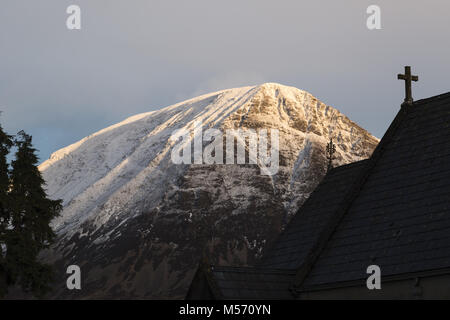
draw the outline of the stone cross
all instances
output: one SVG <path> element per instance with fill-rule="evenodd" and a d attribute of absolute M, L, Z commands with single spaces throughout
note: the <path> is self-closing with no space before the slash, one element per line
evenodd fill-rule
<path fill-rule="evenodd" d="M 405 96 L 404 104 L 408 104 L 409 105 L 413 103 L 412 92 L 412 81 L 417 81 L 419 80 L 418 76 L 413 76 L 411 73 L 411 67 L 409 66 L 405 66 L 405 74 L 398 74 L 398 79 L 400 80 L 404 80 L 405 82 Z"/>

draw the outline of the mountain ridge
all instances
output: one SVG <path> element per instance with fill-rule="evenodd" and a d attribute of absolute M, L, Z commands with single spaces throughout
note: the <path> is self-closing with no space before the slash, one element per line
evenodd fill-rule
<path fill-rule="evenodd" d="M 334 165 L 345 164 L 369 157 L 379 140 L 337 110 L 323 103 L 306 91 L 274 83 L 266 83 L 261 85 L 222 90 L 194 98 L 154 111 L 133 116 L 97 132 L 55 153 L 39 167 L 47 184 L 47 192 L 51 198 L 62 198 L 64 207 L 62 215 L 52 223 L 58 235 L 58 241 L 47 257 L 58 264 L 61 275 L 65 265 L 77 264 L 85 270 L 87 288 L 80 293 L 69 293 L 61 284 L 55 296 L 176 298 L 182 296 L 198 260 L 205 250 L 211 252 L 215 262 L 225 264 L 252 264 L 260 257 L 264 248 L 276 235 L 304 201 L 325 174 L 326 166 L 325 147 L 330 138 L 334 139 L 337 151 Z M 170 155 L 175 143 L 170 138 L 175 129 L 193 130 L 195 122 L 200 120 L 205 128 L 214 128 L 222 131 L 239 128 L 257 130 L 264 128 L 279 130 L 279 171 L 271 177 L 260 174 L 258 165 L 247 164 L 239 165 L 196 164 L 178 165 L 171 162 Z M 148 278 L 147 285 L 140 283 L 138 277 Z M 98 267 L 93 261 L 102 261 Z"/>

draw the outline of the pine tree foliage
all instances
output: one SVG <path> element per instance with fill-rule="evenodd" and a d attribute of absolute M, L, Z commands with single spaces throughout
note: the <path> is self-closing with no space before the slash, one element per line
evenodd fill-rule
<path fill-rule="evenodd" d="M 12 137 L 6 134 L 0 125 L 0 297 L 4 295 L 9 281 L 7 275 L 5 255 L 6 257 L 6 234 L 8 227 L 10 218 L 9 201 L 8 193 L 9 189 L 9 170 L 7 158 L 9 151 L 13 144 Z"/>
<path fill-rule="evenodd" d="M 38 161 L 35 150 L 32 145 L 32 138 L 21 130 L 14 142 L 17 150 L 15 157 L 11 164 L 11 171 L 9 175 L 9 185 L 7 189 L 8 206 L 7 227 L 5 233 L 6 250 L 3 258 L 6 271 L 7 286 L 18 285 L 26 292 L 31 292 L 38 297 L 42 296 L 49 291 L 52 273 L 50 266 L 42 263 L 38 259 L 39 252 L 48 247 L 54 241 L 55 235 L 49 224 L 59 213 L 61 209 L 61 200 L 51 200 L 47 198 L 44 188 L 45 183 L 37 167 Z"/>

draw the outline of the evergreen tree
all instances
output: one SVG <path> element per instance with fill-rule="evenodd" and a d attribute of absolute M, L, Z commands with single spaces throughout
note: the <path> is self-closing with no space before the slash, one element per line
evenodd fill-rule
<path fill-rule="evenodd" d="M 8 193 L 10 184 L 9 179 L 9 169 L 7 160 L 7 156 L 12 145 L 12 137 L 5 133 L 0 124 L 0 297 L 6 293 L 6 289 L 8 285 L 8 281 L 5 258 L 6 254 L 6 232 L 7 232 L 10 219 L 9 200 Z"/>
<path fill-rule="evenodd" d="M 48 247 L 54 241 L 55 235 L 49 224 L 51 220 L 57 216 L 61 209 L 61 200 L 49 200 L 43 187 L 45 183 L 37 167 L 38 159 L 32 146 L 32 137 L 21 131 L 15 141 L 17 149 L 10 176 L 11 186 L 9 194 L 11 213 L 11 228 L 7 232 L 7 243 L 6 260 L 8 273 L 12 283 L 20 285 L 24 291 L 31 292 L 38 297 L 43 295 L 50 289 L 51 275 L 51 270 L 50 266 L 40 263 L 37 258 L 40 251 Z"/>

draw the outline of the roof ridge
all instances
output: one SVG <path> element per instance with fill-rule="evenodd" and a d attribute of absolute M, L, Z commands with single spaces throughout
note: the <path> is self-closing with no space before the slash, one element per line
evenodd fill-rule
<path fill-rule="evenodd" d="M 397 130 L 402 122 L 413 108 L 410 105 L 405 107 L 401 107 L 393 121 L 387 130 L 371 156 L 360 173 L 358 178 L 356 178 L 344 197 L 334 215 L 325 228 L 324 228 L 315 244 L 309 252 L 306 259 L 298 269 L 295 281 L 292 287 L 292 292 L 298 292 L 302 287 L 304 281 L 328 242 L 339 224 L 347 213 L 351 205 L 355 199 L 359 191 L 365 183 L 372 170 L 384 152 L 386 146 L 391 142 L 392 138 L 397 132 Z"/>
<path fill-rule="evenodd" d="M 243 272 L 241 273 L 250 272 L 266 273 L 281 274 L 279 273 L 286 274 L 295 274 L 297 270 L 293 269 L 286 269 L 270 268 L 262 267 L 254 266 L 256 267 L 246 266 L 239 267 L 233 266 L 211 266 L 213 272 L 216 271 L 221 272 L 225 270 L 228 270 L 236 272 Z"/>
<path fill-rule="evenodd" d="M 285 226 L 281 232 L 277 235 L 270 245 L 266 247 L 262 258 L 257 265 L 259 267 L 266 268 L 265 265 L 270 258 L 276 251 L 277 244 L 283 237 L 285 233 L 289 231 L 296 216 L 302 214 L 302 209 L 307 205 L 309 200 L 314 199 L 316 194 L 321 192 L 321 187 L 325 185 L 330 182 L 329 179 L 333 176 L 341 174 L 344 171 L 352 167 L 363 166 L 370 160 L 368 159 L 364 159 L 332 168 L 328 173 L 327 172 L 312 192 L 300 208 L 298 208 L 295 214 Z"/>
<path fill-rule="evenodd" d="M 437 100 L 443 99 L 450 98 L 450 92 L 446 92 L 448 93 L 445 93 L 437 95 L 431 97 L 418 100 L 413 102 L 413 105 L 415 105 L 427 103 Z"/>
<path fill-rule="evenodd" d="M 361 165 L 365 162 L 368 162 L 370 158 L 366 158 L 368 159 L 364 159 L 349 163 L 335 167 L 330 170 L 330 172 L 336 171 L 340 169 L 347 168 L 353 166 Z"/>

